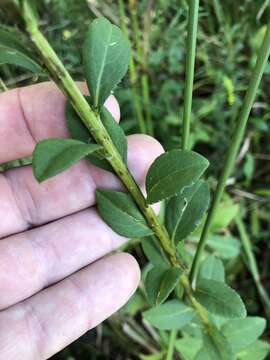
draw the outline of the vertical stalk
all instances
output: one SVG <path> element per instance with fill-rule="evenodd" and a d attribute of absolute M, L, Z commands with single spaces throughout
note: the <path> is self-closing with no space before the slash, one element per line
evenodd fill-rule
<path fill-rule="evenodd" d="M 249 86 L 239 115 L 239 119 L 233 133 L 231 142 L 228 150 L 226 159 L 218 183 L 214 196 L 201 236 L 193 262 L 190 274 L 190 279 L 195 286 L 195 283 L 200 259 L 206 243 L 210 228 L 224 191 L 226 184 L 228 178 L 231 174 L 240 145 L 243 138 L 246 126 L 256 95 L 264 71 L 270 52 L 270 24 L 269 24 L 262 44 L 258 55 L 255 67 L 253 71 Z"/>
<path fill-rule="evenodd" d="M 166 358 L 166 360 L 173 360 L 174 354 L 174 349 L 175 343 L 177 336 L 177 330 L 172 330 L 170 334 L 169 342 L 168 347 Z"/>
<path fill-rule="evenodd" d="M 196 42 L 198 22 L 199 0 L 190 0 L 189 5 L 188 25 L 187 46 L 187 54 L 185 76 L 184 106 L 183 124 L 182 148 L 187 150 L 189 141 L 190 125 L 192 105 L 192 96 L 193 90 L 194 72 L 195 60 L 196 46 Z"/>
<path fill-rule="evenodd" d="M 141 103 L 140 97 L 137 90 L 137 83 L 138 75 L 137 70 L 132 52 L 131 54 L 129 70 L 129 78 L 131 86 L 134 104 L 134 107 L 139 127 L 141 133 L 146 133 L 147 131 Z M 120 24 L 122 30 L 128 39 L 129 38 L 128 27 L 127 29 L 126 22 L 126 18 L 125 9 L 124 5 L 123 0 L 119 0 L 118 3 L 119 8 Z"/>
<path fill-rule="evenodd" d="M 141 42 L 141 37 L 138 20 L 138 16 L 137 11 L 138 5 L 136 0 L 129 0 L 128 5 L 129 3 L 129 8 L 131 16 L 131 23 L 132 29 L 134 36 L 135 44 L 137 52 L 138 61 L 142 69 L 142 73 L 140 78 L 141 82 L 142 93 L 145 113 L 146 114 L 147 128 L 147 133 L 151 135 L 153 134 L 153 128 L 151 115 L 150 108 L 149 82 L 148 76 L 148 72 L 145 52 L 143 50 Z"/>
<path fill-rule="evenodd" d="M 237 216 L 235 220 L 236 224 L 240 237 L 245 254 L 247 259 L 248 267 L 253 279 L 262 303 L 268 316 L 270 316 L 270 299 L 266 291 L 261 282 L 260 276 L 256 259 L 253 252 L 252 248 L 252 244 L 249 237 L 244 224 L 240 216 Z"/>

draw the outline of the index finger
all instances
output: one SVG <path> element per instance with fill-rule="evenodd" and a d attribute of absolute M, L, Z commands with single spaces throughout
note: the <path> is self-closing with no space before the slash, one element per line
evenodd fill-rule
<path fill-rule="evenodd" d="M 12 90 L 0 94 L 0 142 L 1 146 L 0 157 L 0 163 L 6 162 L 32 155 L 36 143 L 45 138 L 58 137 L 67 137 L 68 133 L 65 121 L 65 97 L 53 82 L 48 82 Z M 105 105 L 118 122 L 120 117 L 120 112 L 118 104 L 115 98 L 112 96 L 106 101 Z M 87 94 L 87 88 L 85 83 L 78 83 L 83 93 Z"/>

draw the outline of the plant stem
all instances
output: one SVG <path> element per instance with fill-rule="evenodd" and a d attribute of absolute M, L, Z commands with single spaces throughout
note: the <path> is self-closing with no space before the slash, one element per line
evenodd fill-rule
<path fill-rule="evenodd" d="M 209 328 L 211 324 L 208 319 L 207 311 L 197 301 L 194 297 L 192 289 L 187 275 L 185 266 L 179 257 L 166 229 L 159 221 L 151 206 L 148 205 L 145 198 L 114 145 L 107 131 L 103 125 L 97 113 L 93 111 L 79 89 L 46 39 L 39 30 L 37 23 L 32 13 L 27 0 L 22 0 L 22 14 L 25 21 L 27 30 L 32 41 L 35 46 L 52 78 L 64 94 L 70 101 L 75 110 L 98 144 L 103 147 L 105 156 L 113 168 L 115 172 L 135 201 L 165 252 L 173 266 L 179 267 L 184 271 L 180 279 L 187 293 L 188 298 L 205 326 Z"/>
<path fill-rule="evenodd" d="M 141 133 L 146 133 L 147 131 L 145 121 L 141 104 L 140 96 L 139 96 L 137 88 L 137 83 L 138 75 L 137 70 L 132 52 L 131 55 L 129 69 L 129 76 L 132 92 L 134 104 L 135 111 L 139 127 Z M 124 5 L 123 0 L 119 0 L 118 3 L 119 8 L 120 24 L 122 30 L 128 39 L 129 38 L 128 27 L 127 29 L 126 22 L 126 18 L 125 9 Z"/>
<path fill-rule="evenodd" d="M 199 0 L 190 0 L 189 8 L 188 23 L 187 48 L 187 54 L 185 76 L 186 77 L 185 82 L 184 103 L 183 126 L 182 148 L 187 150 L 189 143 L 190 123 L 191 117 L 192 103 L 192 99 L 194 76 L 195 57 L 196 51 L 196 42 L 198 22 Z"/>
<path fill-rule="evenodd" d="M 128 2 L 131 15 L 131 23 L 133 34 L 134 34 L 135 44 L 137 51 L 138 62 L 142 68 L 141 83 L 142 92 L 147 124 L 147 133 L 153 136 L 153 127 L 150 109 L 149 81 L 148 78 L 147 70 L 146 55 L 141 45 L 141 37 L 139 27 L 137 12 L 138 5 L 136 0 L 130 0 Z"/>
<path fill-rule="evenodd" d="M 249 270 L 252 276 L 263 305 L 268 316 L 270 316 L 270 299 L 266 291 L 261 282 L 257 262 L 254 254 L 252 248 L 252 244 L 250 239 L 248 235 L 244 224 L 240 216 L 237 216 L 235 220 L 236 225 L 239 233 L 242 244 L 247 260 Z"/>
<path fill-rule="evenodd" d="M 211 225 L 217 210 L 225 188 L 227 180 L 232 171 L 241 142 L 243 138 L 246 126 L 256 95 L 260 83 L 270 52 L 270 24 L 269 24 L 262 44 L 258 55 L 256 63 L 246 95 L 239 116 L 239 120 L 233 133 L 231 142 L 223 168 L 214 196 L 206 221 L 204 225 L 198 247 L 193 262 L 190 274 L 190 278 L 193 285 L 195 285 L 198 270 L 199 262 L 205 246 Z"/>
<path fill-rule="evenodd" d="M 166 360 L 173 360 L 174 352 L 175 340 L 176 342 L 177 336 L 177 330 L 172 330 L 170 334 L 169 342 L 168 347 L 166 358 Z"/>

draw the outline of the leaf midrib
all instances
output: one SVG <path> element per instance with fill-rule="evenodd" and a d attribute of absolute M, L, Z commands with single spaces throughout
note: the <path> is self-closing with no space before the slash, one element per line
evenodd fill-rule
<path fill-rule="evenodd" d="M 100 72 L 97 79 L 97 90 L 95 98 L 95 100 L 94 104 L 96 108 L 98 106 L 98 102 L 100 91 L 100 85 L 103 74 L 103 73 L 105 66 L 105 62 L 107 57 L 109 46 L 110 45 L 108 45 L 111 39 L 112 33 L 112 31 L 113 29 L 111 25 L 110 30 L 110 31 L 108 35 L 107 42 L 105 48 L 104 56 L 101 65 Z"/>

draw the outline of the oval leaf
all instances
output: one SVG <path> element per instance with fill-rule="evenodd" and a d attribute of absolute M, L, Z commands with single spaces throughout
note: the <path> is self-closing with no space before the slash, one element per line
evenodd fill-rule
<path fill-rule="evenodd" d="M 163 268 L 167 269 L 170 265 L 167 260 L 164 256 L 159 247 L 155 244 L 151 238 L 147 238 L 142 240 L 142 248 L 144 253 L 149 261 L 155 266 L 159 268 Z"/>
<path fill-rule="evenodd" d="M 209 205 L 210 197 L 210 193 L 209 188 L 206 182 L 201 179 L 194 184 L 190 187 L 183 190 L 182 194 L 172 198 L 169 202 L 167 207 L 166 216 L 166 222 L 168 226 L 169 231 L 175 244 L 189 236 L 201 222 L 203 216 Z"/>
<path fill-rule="evenodd" d="M 24 45 L 21 33 L 13 31 L 7 31 L 3 29 L 0 28 L 0 46 L 16 50 L 30 57 L 32 55 L 28 48 Z"/>
<path fill-rule="evenodd" d="M 146 277 L 145 282 L 145 288 L 147 297 L 149 304 L 153 306 L 157 305 L 157 298 L 164 273 L 165 273 L 167 269 L 154 267 L 154 268 L 149 271 Z"/>
<path fill-rule="evenodd" d="M 195 292 L 195 296 L 200 303 L 212 313 L 216 315 L 219 315 L 225 318 L 242 318 L 246 316 L 246 311 L 245 306 L 240 296 L 234 290 L 224 283 L 218 281 L 205 279 L 200 279 Z"/>
<path fill-rule="evenodd" d="M 19 66 L 25 68 L 30 71 L 34 73 L 38 73 L 38 74 L 42 73 L 42 69 L 36 62 L 26 55 L 20 52 L 15 49 L 7 48 L 9 47 L 0 46 L 0 64 L 9 64 Z"/>
<path fill-rule="evenodd" d="M 49 139 L 42 141 L 36 145 L 33 155 L 33 168 L 34 174 L 37 180 L 41 182 L 60 173 L 64 171 L 74 164 L 88 155 L 92 152 L 99 150 L 101 148 L 99 145 L 91 144 L 88 145 L 76 140 L 68 139 Z"/>
<path fill-rule="evenodd" d="M 95 107 L 99 107 L 103 105 L 105 101 L 112 91 L 124 76 L 127 71 L 129 63 L 131 50 L 128 39 L 124 36 L 119 28 L 111 24 L 107 19 L 100 17 L 92 22 L 89 28 L 83 50 L 84 68 L 88 87 L 92 95 L 93 104 Z"/>
<path fill-rule="evenodd" d="M 265 329 L 266 325 L 266 319 L 259 317 L 248 317 L 243 319 L 235 319 L 227 321 L 222 327 L 222 332 L 226 338 L 227 338 L 235 352 L 242 350 L 257 340 L 261 336 Z"/>
<path fill-rule="evenodd" d="M 151 229 L 148 226 L 143 216 L 137 207 L 132 198 L 129 194 L 124 193 L 110 190 L 104 190 L 98 189 L 96 193 L 97 204 L 99 212 L 104 221 L 116 232 L 121 235 L 132 238 L 135 237 L 142 237 L 150 235 L 153 233 Z"/>
<path fill-rule="evenodd" d="M 192 308 L 177 300 L 171 300 L 161 305 L 151 309 L 143 313 L 144 319 L 148 321 L 152 325 L 162 330 L 166 330 L 179 329 L 183 327 L 195 317 L 195 313 Z"/>
<path fill-rule="evenodd" d="M 258 340 L 249 346 L 244 350 L 243 350 L 237 354 L 237 359 L 240 360 L 262 360 L 267 359 L 267 355 L 269 354 L 270 350 L 270 346 L 268 342 L 260 340 Z"/>
<path fill-rule="evenodd" d="M 200 268 L 199 277 L 201 279 L 206 279 L 218 281 L 223 282 L 225 281 L 225 271 L 224 266 L 221 260 L 215 256 L 213 255 L 209 255 L 204 261 L 201 266 Z"/>
<path fill-rule="evenodd" d="M 168 199 L 182 192 L 184 188 L 191 185 L 196 182 L 209 165 L 209 161 L 199 154 L 192 151 L 173 150 L 163 154 L 156 159 L 149 169 L 146 179 L 147 201 L 150 204 L 160 201 L 164 199 Z"/>
<path fill-rule="evenodd" d="M 231 347 L 228 341 L 218 329 L 212 328 L 210 334 L 203 334 L 203 346 L 194 359 L 198 360 L 234 360 L 236 359 L 234 355 Z"/>
<path fill-rule="evenodd" d="M 168 297 L 175 288 L 179 282 L 181 274 L 181 269 L 179 268 L 173 267 L 167 270 L 166 270 L 162 277 L 159 289 L 156 300 L 156 304 L 159 305 L 163 303 Z"/>

